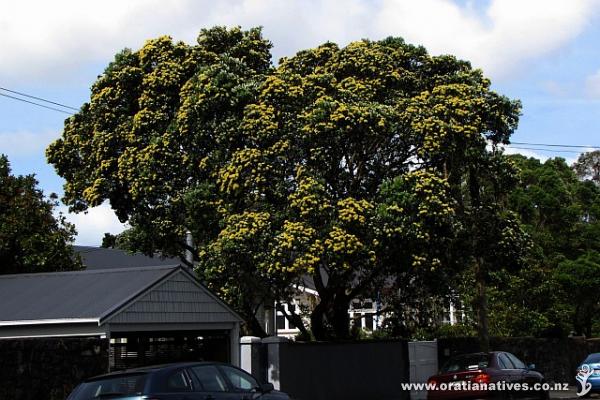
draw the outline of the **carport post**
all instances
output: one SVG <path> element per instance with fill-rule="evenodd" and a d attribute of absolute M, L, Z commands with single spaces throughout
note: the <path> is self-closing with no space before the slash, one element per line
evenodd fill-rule
<path fill-rule="evenodd" d="M 281 347 L 290 341 L 284 337 L 273 336 L 263 339 L 262 341 L 267 347 L 267 381 L 273 384 L 274 388 L 277 390 L 281 390 L 281 361 L 280 357 Z"/>
<path fill-rule="evenodd" d="M 246 371 L 256 376 L 261 376 L 260 372 L 261 366 L 259 365 L 260 361 L 260 354 L 261 340 L 259 337 L 251 336 L 244 336 L 240 338 L 240 367 Z"/>

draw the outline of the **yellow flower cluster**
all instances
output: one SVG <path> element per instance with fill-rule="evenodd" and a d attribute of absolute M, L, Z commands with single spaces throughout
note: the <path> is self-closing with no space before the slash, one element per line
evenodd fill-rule
<path fill-rule="evenodd" d="M 299 182 L 297 190 L 289 195 L 290 206 L 298 211 L 301 217 L 305 218 L 311 216 L 315 218 L 332 207 L 325 197 L 322 184 L 315 179 L 309 176 L 303 176 L 303 169 L 299 167 L 297 174 L 297 178 Z"/>
<path fill-rule="evenodd" d="M 323 250 L 322 246 L 319 240 L 314 240 L 316 232 L 314 229 L 301 222 L 294 222 L 285 220 L 283 230 L 275 239 L 275 245 L 270 254 L 276 261 L 268 266 L 269 272 L 276 271 L 290 273 L 312 273 L 321 259 L 320 257 Z"/>
<path fill-rule="evenodd" d="M 334 227 L 329 233 L 328 238 L 325 240 L 324 245 L 326 250 L 340 256 L 355 254 L 360 251 L 363 250 L 364 246 L 356 236 L 339 227 Z"/>
<path fill-rule="evenodd" d="M 368 201 L 364 199 L 358 200 L 350 197 L 345 199 L 338 201 L 337 205 L 338 207 L 338 218 L 342 221 L 346 223 L 353 223 L 364 224 L 367 222 L 367 218 L 366 214 L 373 209 L 373 205 Z"/>
<path fill-rule="evenodd" d="M 226 226 L 219 234 L 219 241 L 232 241 L 240 243 L 254 240 L 258 235 L 267 230 L 270 225 L 270 214 L 267 212 L 252 212 L 248 211 L 240 214 L 234 214 L 228 217 L 226 222 Z"/>
<path fill-rule="evenodd" d="M 239 150 L 233 155 L 230 163 L 229 163 L 219 171 L 218 179 L 220 190 L 226 193 L 234 193 L 244 188 L 251 188 L 256 189 L 264 186 L 268 184 L 268 175 L 272 168 L 272 159 L 282 154 L 288 149 L 289 145 L 288 141 L 279 141 L 265 151 L 257 148 L 246 148 Z"/>

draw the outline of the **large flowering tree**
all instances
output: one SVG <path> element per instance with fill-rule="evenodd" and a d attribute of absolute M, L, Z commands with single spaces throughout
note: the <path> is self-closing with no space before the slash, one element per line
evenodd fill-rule
<path fill-rule="evenodd" d="M 410 46 L 400 39 L 355 42 L 341 48 L 331 42 L 281 60 L 276 68 L 270 65 L 270 44 L 261 37 L 260 30 L 216 29 L 203 30 L 195 47 L 161 38 L 149 42 L 137 52 L 122 51 L 93 86 L 91 102 L 66 122 L 63 137 L 48 148 L 49 160 L 66 180 L 65 201 L 78 211 L 108 200 L 119 217 L 132 225 L 127 241 L 138 249 L 180 255 L 186 248 L 184 233 L 190 230 L 195 238 L 196 268 L 202 277 L 240 310 L 255 333 L 261 330 L 255 315 L 258 304 L 289 298 L 293 285 L 310 275 L 321 298 L 311 315 L 312 330 L 317 339 L 348 337 L 348 305 L 352 298 L 370 296 L 385 287 L 389 293 L 411 284 L 415 275 L 444 279 L 453 273 L 452 249 L 466 226 L 461 221 L 472 202 L 464 188 L 468 178 L 493 165 L 486 145 L 507 141 L 517 122 L 519 104 L 490 91 L 490 82 L 467 63 L 450 56 L 430 57 L 422 47 Z"/>

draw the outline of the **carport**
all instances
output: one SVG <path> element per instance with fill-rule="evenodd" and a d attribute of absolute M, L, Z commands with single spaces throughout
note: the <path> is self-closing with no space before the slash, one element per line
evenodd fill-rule
<path fill-rule="evenodd" d="M 224 361 L 239 365 L 239 330 L 241 318 L 213 293 L 198 281 L 188 269 L 180 265 L 159 265 L 161 266 L 100 269 L 66 272 L 8 275 L 0 276 L 0 339 L 64 337 L 97 337 L 107 340 L 109 344 L 109 370 L 166 362 L 200 360 Z"/>

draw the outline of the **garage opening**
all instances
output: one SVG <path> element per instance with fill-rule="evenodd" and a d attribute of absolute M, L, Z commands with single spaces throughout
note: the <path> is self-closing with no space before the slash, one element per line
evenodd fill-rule
<path fill-rule="evenodd" d="M 110 340 L 109 357 L 110 370 L 112 371 L 157 364 L 191 361 L 208 361 L 231 362 L 229 331 L 212 331 L 181 331 L 147 332 L 121 332 L 113 334 Z"/>

